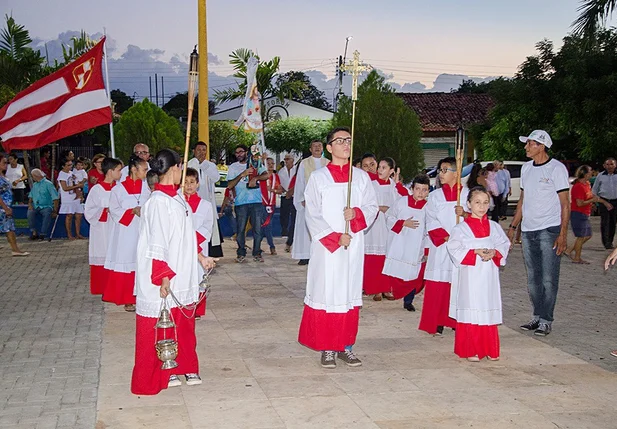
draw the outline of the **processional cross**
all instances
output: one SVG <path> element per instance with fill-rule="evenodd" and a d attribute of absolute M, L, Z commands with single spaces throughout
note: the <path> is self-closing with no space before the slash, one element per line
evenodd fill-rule
<path fill-rule="evenodd" d="M 351 142 L 350 147 L 349 172 L 347 200 L 347 208 L 351 208 L 351 194 L 353 170 L 353 149 L 355 125 L 355 115 L 358 86 L 358 78 L 362 72 L 368 71 L 372 69 L 372 66 L 360 62 L 360 53 L 356 50 L 353 54 L 353 59 L 350 63 L 342 64 L 340 68 L 342 72 L 347 71 L 351 73 L 352 79 L 352 96 L 351 94 L 352 105 Z M 350 222 L 346 221 L 345 233 L 349 235 Z"/>

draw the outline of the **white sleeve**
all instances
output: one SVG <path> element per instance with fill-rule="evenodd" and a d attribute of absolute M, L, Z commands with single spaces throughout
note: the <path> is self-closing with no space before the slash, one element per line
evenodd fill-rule
<path fill-rule="evenodd" d="M 122 203 L 120 194 L 120 190 L 116 191 L 117 187 L 123 185 L 118 185 L 112 189 L 110 197 L 109 208 L 109 213 L 112 219 L 115 223 L 119 223 L 120 220 L 124 214 L 126 210 L 122 207 Z"/>
<path fill-rule="evenodd" d="M 374 186 L 372 182 L 365 173 L 365 180 L 363 180 L 362 199 L 362 203 L 360 209 L 364 216 L 367 227 L 371 225 L 376 219 L 379 212 L 379 207 L 375 190 Z"/>
<path fill-rule="evenodd" d="M 500 266 L 505 266 L 507 257 L 511 246 L 511 243 L 501 226 L 497 222 L 490 221 L 490 234 L 495 244 L 495 250 L 501 254 L 502 258 L 500 262 Z"/>
<path fill-rule="evenodd" d="M 431 198 L 430 194 L 426 206 L 426 228 L 427 232 L 430 231 L 441 228 L 443 228 L 440 221 L 439 221 L 437 216 L 438 210 L 437 206 L 434 202 L 436 197 Z M 438 192 L 437 190 L 432 192 Z"/>
<path fill-rule="evenodd" d="M 168 263 L 169 259 L 168 253 L 171 236 L 170 225 L 173 221 L 169 215 L 169 209 L 163 201 L 159 200 L 151 200 L 142 222 L 143 221 L 147 222 L 147 231 L 149 232 L 148 243 L 145 256 L 146 258 L 159 260 Z"/>
<path fill-rule="evenodd" d="M 449 239 L 446 243 L 446 247 L 449 255 L 454 265 L 458 267 L 472 248 L 466 243 L 468 237 L 466 233 L 467 226 L 462 223 L 453 227 Z"/>
<path fill-rule="evenodd" d="M 211 240 L 213 227 L 213 223 L 214 217 L 212 208 L 209 202 L 205 200 L 201 200 L 205 203 L 199 205 L 198 212 L 200 214 L 194 214 L 194 219 L 199 219 L 200 224 L 198 226 L 196 222 L 196 232 L 205 237 L 208 242 Z"/>
<path fill-rule="evenodd" d="M 101 192 L 105 192 L 101 186 L 97 184 L 92 189 L 89 194 L 85 204 L 84 212 L 84 216 L 88 222 L 92 225 L 98 223 L 101 216 L 103 212 L 104 208 L 101 201 Z"/>
<path fill-rule="evenodd" d="M 309 179 L 305 192 L 305 208 L 306 212 L 305 217 L 306 224 L 312 237 L 312 241 L 319 240 L 334 232 L 335 232 L 324 218 L 323 215 L 323 204 L 318 182 L 312 175 Z"/>
<path fill-rule="evenodd" d="M 556 161 L 557 165 L 553 170 L 553 180 L 557 192 L 561 192 L 564 191 L 569 190 L 569 185 L 570 187 L 567 168 L 560 162 Z"/>
<path fill-rule="evenodd" d="M 203 163 L 203 167 L 202 171 L 208 178 L 213 183 L 217 183 L 220 179 L 220 174 L 216 165 L 210 161 L 206 161 Z"/>
<path fill-rule="evenodd" d="M 300 163 L 296 176 L 296 180 L 294 190 L 293 202 L 296 209 L 302 209 L 302 204 L 305 200 L 305 190 L 306 186 L 304 174 L 304 163 Z"/>
<path fill-rule="evenodd" d="M 394 203 L 385 213 L 385 218 L 388 231 L 391 231 L 394 226 L 399 219 L 400 203 L 401 200 L 407 197 L 402 197 Z"/>

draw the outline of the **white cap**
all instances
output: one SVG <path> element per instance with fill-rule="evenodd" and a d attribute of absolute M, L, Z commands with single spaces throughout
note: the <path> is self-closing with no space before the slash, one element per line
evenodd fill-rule
<path fill-rule="evenodd" d="M 546 131 L 542 130 L 535 130 L 528 136 L 520 136 L 519 139 L 521 142 L 525 143 L 529 140 L 533 140 L 549 148 L 552 146 L 552 140 L 550 136 Z"/>

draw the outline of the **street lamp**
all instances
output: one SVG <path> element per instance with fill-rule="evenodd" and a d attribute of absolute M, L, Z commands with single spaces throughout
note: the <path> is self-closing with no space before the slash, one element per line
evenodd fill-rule
<path fill-rule="evenodd" d="M 349 35 L 346 39 L 344 53 L 344 57 L 339 56 L 338 71 L 338 76 L 339 80 L 338 85 L 338 94 L 333 98 L 334 108 L 335 111 L 338 111 L 338 101 L 343 93 L 343 77 L 344 73 L 342 67 L 346 62 L 346 54 L 349 42 L 354 37 Z"/>
<path fill-rule="evenodd" d="M 349 41 L 353 39 L 353 36 L 348 36 L 346 39 L 346 41 L 344 53 L 343 60 L 343 64 L 345 64 L 346 58 L 346 54 L 349 42 Z"/>

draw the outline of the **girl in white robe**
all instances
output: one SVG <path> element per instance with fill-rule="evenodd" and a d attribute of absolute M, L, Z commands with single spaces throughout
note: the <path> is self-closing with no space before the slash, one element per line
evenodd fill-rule
<path fill-rule="evenodd" d="M 414 312 L 413 301 L 414 296 L 422 290 L 423 285 L 424 271 L 426 263 L 425 251 L 426 243 L 425 210 L 430 183 L 428 176 L 419 174 L 414 180 L 412 186 L 412 195 L 399 198 L 396 202 L 385 214 L 388 232 L 386 257 L 383 272 L 389 282 L 392 295 L 396 299 L 405 298 L 404 308 Z"/>
<path fill-rule="evenodd" d="M 177 191 L 182 175 L 179 155 L 170 149 L 163 149 L 157 153 L 150 163 L 152 169 L 159 174 L 159 182 L 142 210 L 137 251 L 136 288 L 136 326 L 135 363 L 132 374 L 131 393 L 138 395 L 153 395 L 168 387 L 178 386 L 182 383 L 177 375 L 184 374 L 187 385 L 200 385 L 199 364 L 196 352 L 195 321 L 190 308 L 197 300 L 199 295 L 198 264 L 202 264 L 205 269 L 214 265 L 214 261 L 197 253 L 197 243 L 191 207 Z M 177 368 L 163 370 L 154 347 L 156 339 L 171 338 L 176 335 L 178 344 Z M 154 329 L 162 307 L 164 299 L 176 325 L 175 329 Z M 179 305 L 190 307 L 183 310 Z"/>
<path fill-rule="evenodd" d="M 461 216 L 458 218 L 461 222 L 465 213 L 462 206 L 457 206 L 457 184 L 456 161 L 452 156 L 441 160 L 438 165 L 439 176 L 442 187 L 429 194 L 428 202 L 426 208 L 426 226 L 429 238 L 428 243 L 429 252 L 424 277 L 425 281 L 424 298 L 419 329 L 431 334 L 441 335 L 444 327 L 456 328 L 456 321 L 448 316 L 453 265 L 449 256 L 445 245 L 449 238 L 452 228 L 456 225 L 457 213 Z M 460 192 L 460 202 L 466 201 L 468 189 L 461 185 Z"/>
<path fill-rule="evenodd" d="M 381 301 L 382 295 L 389 300 L 394 299 L 390 291 L 390 284 L 388 280 L 382 273 L 384 267 L 389 229 L 386 224 L 386 213 L 399 197 L 409 195 L 408 191 L 398 180 L 398 174 L 395 175 L 395 161 L 388 157 L 379 161 L 377 173 L 368 172 L 377 197 L 379 208 L 377 216 L 374 221 L 368 220 L 370 226 L 365 230 L 364 251 L 364 275 L 363 290 L 368 295 L 373 295 L 374 301 Z M 393 181 L 392 176 L 396 176 Z"/>
<path fill-rule="evenodd" d="M 199 181 L 199 171 L 189 167 L 186 173 L 184 192 L 184 196 L 186 200 L 191 208 L 193 215 L 193 225 L 196 235 L 198 250 L 199 253 L 207 257 L 209 250 L 209 244 L 212 238 L 214 226 L 214 218 L 209 201 L 201 198 L 198 192 L 201 185 Z M 205 291 L 200 290 L 199 301 L 196 311 L 196 318 L 200 318 L 205 315 L 206 307 L 206 299 L 204 295 Z M 205 273 L 203 268 L 200 263 L 198 266 L 198 278 L 201 282 Z"/>
<path fill-rule="evenodd" d="M 89 242 L 90 286 L 91 294 L 103 294 L 108 281 L 109 271 L 104 268 L 107 251 L 109 238 L 112 226 L 112 222 L 109 218 L 109 208 L 111 192 L 112 189 L 121 175 L 121 162 L 116 159 L 107 157 L 103 160 L 101 168 L 105 177 L 104 181 L 100 182 L 93 186 L 88 195 L 85 206 L 84 213 L 86 220 L 90 223 Z"/>
<path fill-rule="evenodd" d="M 362 280 L 363 274 L 364 232 L 368 219 L 374 219 L 378 210 L 374 189 L 367 174 L 361 170 L 354 168 L 352 179 L 351 208 L 346 210 L 349 173 L 349 132 L 343 129 L 336 129 L 330 133 L 326 148 L 332 153 L 333 161 L 325 167 L 312 173 L 304 195 L 307 225 L 312 238 L 311 247 L 311 262 L 308 269 L 304 311 L 299 330 L 298 342 L 322 353 L 321 365 L 326 368 L 335 368 L 335 351 L 348 366 L 358 366 L 362 363 L 356 358 L 351 349 L 358 331 L 359 311 L 362 304 Z M 349 233 L 345 235 L 346 223 L 345 216 L 351 215 Z M 348 247 L 344 248 L 343 242 L 349 242 Z"/>
<path fill-rule="evenodd" d="M 135 273 L 137 257 L 137 247 L 141 210 L 151 193 L 145 181 L 148 169 L 148 163 L 135 155 L 131 155 L 128 165 L 129 174 L 126 179 L 112 189 L 110 198 L 109 209 L 112 221 L 108 248 L 105 263 L 105 267 L 109 272 L 108 280 L 102 297 L 103 301 L 123 305 L 126 311 L 135 311 Z"/>
<path fill-rule="evenodd" d="M 502 324 L 502 308 L 499 275 L 499 267 L 505 265 L 510 245 L 510 241 L 499 224 L 489 220 L 486 214 L 490 205 L 490 195 L 483 187 L 475 187 L 470 190 L 467 200 L 471 215 L 454 227 L 446 247 L 454 264 L 449 315 L 457 321 L 454 351 L 459 357 L 475 362 L 486 357 L 490 360 L 498 360 L 500 355 L 499 338 L 497 325 Z"/>

